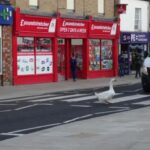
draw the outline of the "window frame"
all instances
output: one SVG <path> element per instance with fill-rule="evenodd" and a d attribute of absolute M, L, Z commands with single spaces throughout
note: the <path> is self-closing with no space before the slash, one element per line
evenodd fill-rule
<path fill-rule="evenodd" d="M 141 8 L 135 8 L 135 12 L 134 25 L 134 29 L 137 31 L 141 31 L 141 24 L 142 26 L 141 22 L 141 18 L 142 12 Z"/>
<path fill-rule="evenodd" d="M 29 0 L 28 2 L 30 3 L 28 3 L 30 8 L 35 9 L 37 9 L 39 7 L 39 3 L 38 0 Z"/>
<path fill-rule="evenodd" d="M 113 42 L 112 40 L 104 39 L 89 39 L 89 67 L 88 65 L 89 71 L 101 71 L 112 70 L 113 68 L 113 52 L 114 54 L 113 49 Z M 106 62 L 108 66 L 109 63 L 109 67 L 103 67 L 105 61 Z M 96 50 L 97 52 L 99 46 L 99 55 L 96 54 Z M 104 55 L 103 53 L 104 51 L 107 55 Z M 95 42 L 92 45 L 91 41 Z M 110 54 L 112 55 L 108 55 L 108 53 L 111 52 Z M 96 59 L 99 58 L 99 62 L 98 59 Z M 96 57 L 94 56 L 97 56 L 97 58 Z"/>
<path fill-rule="evenodd" d="M 75 0 L 67 0 L 66 3 L 66 7 L 67 11 L 72 12 L 75 10 Z"/>
<path fill-rule="evenodd" d="M 98 3 L 97 7 L 98 6 L 97 10 L 98 8 L 98 14 L 102 14 L 102 16 L 105 12 L 105 1 L 103 0 L 99 0 L 97 1 Z"/>

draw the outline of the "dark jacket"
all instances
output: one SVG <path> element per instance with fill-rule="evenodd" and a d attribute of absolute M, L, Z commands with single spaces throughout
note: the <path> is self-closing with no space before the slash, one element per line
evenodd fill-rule
<path fill-rule="evenodd" d="M 77 66 L 77 62 L 76 58 L 71 58 L 70 62 L 71 66 L 71 70 L 74 71 L 75 71 Z"/>

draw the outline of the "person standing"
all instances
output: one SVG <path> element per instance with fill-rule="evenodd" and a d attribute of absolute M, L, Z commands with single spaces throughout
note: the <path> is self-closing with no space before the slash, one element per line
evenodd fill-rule
<path fill-rule="evenodd" d="M 71 58 L 70 62 L 71 70 L 73 81 L 76 81 L 76 77 L 77 65 L 77 61 L 74 53 L 73 52 Z"/>
<path fill-rule="evenodd" d="M 119 75 L 120 77 L 124 76 L 124 58 L 122 54 L 120 54 L 118 59 L 119 63 Z"/>
<path fill-rule="evenodd" d="M 135 69 L 136 71 L 135 78 L 138 78 L 138 76 L 141 77 L 140 68 L 141 70 L 142 60 L 140 54 L 138 54 L 136 55 L 135 64 Z"/>

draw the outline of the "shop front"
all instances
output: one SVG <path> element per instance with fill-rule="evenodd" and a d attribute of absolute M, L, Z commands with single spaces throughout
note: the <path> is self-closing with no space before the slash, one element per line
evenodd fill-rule
<path fill-rule="evenodd" d="M 74 53 L 77 59 L 77 77 L 80 78 L 85 78 L 85 72 L 87 71 L 85 66 L 86 62 L 86 59 L 84 59 L 87 52 L 86 44 L 88 33 L 88 20 L 83 20 L 64 18 L 58 18 L 57 30 L 58 46 L 58 80 L 66 80 L 70 78 L 71 78 L 71 74 L 70 61 L 72 53 Z"/>
<path fill-rule="evenodd" d="M 91 21 L 90 26 L 89 32 L 88 47 L 88 71 L 87 77 L 89 78 L 104 77 L 109 77 L 116 76 L 118 73 L 118 32 L 119 32 L 118 28 L 118 24 L 115 22 L 109 22 L 95 21 Z"/>
<path fill-rule="evenodd" d="M 143 59 L 145 55 L 148 51 L 148 44 L 149 38 L 149 34 L 145 32 L 123 32 L 122 31 L 120 40 L 121 46 L 121 55 L 123 56 L 125 64 L 124 62 L 125 67 L 124 65 L 125 74 L 128 74 L 134 70 L 135 70 L 136 56 L 139 55 L 140 55 L 142 59 Z"/>
<path fill-rule="evenodd" d="M 55 45 L 56 41 L 55 36 L 56 22 L 56 18 L 29 15 L 20 13 L 20 9 L 17 9 L 15 15 L 15 21 L 13 35 L 13 83 L 14 85 L 19 84 L 29 84 L 36 83 L 51 82 L 56 80 L 55 69 L 56 64 L 55 63 Z"/>
<path fill-rule="evenodd" d="M 64 18 L 58 15 L 56 18 L 36 15 L 27 14 L 21 13 L 18 7 L 15 12 L 15 19 L 13 33 L 13 85 L 24 84 L 43 83 L 58 82 L 63 80 L 67 80 L 71 78 L 71 74 L 70 61 L 72 53 L 74 53 L 77 59 L 77 78 L 85 78 L 112 77 L 118 75 L 118 30 L 118 26 L 117 22 L 110 21 L 106 22 L 102 21 L 96 21 L 90 18 L 91 19 Z"/>

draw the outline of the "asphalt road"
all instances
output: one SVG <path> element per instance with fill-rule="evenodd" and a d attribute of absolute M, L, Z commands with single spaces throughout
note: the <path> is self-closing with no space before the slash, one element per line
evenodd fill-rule
<path fill-rule="evenodd" d="M 114 88 L 117 94 L 113 99 L 109 105 L 99 103 L 94 95 L 94 92 L 99 92 L 107 90 L 106 86 L 105 88 L 96 88 L 61 92 L 49 93 L 41 95 L 30 96 L 13 98 L 9 99 L 4 99 L 0 100 L 0 140 L 4 140 L 18 136 L 22 136 L 22 135 L 34 132 L 48 128 L 50 128 L 64 124 L 94 117 L 108 115 L 114 113 L 119 113 L 124 111 L 128 111 L 141 108 L 150 106 L 150 94 L 143 93 L 141 86 L 142 85 L 137 83 L 132 85 L 125 85 L 115 86 Z"/>

